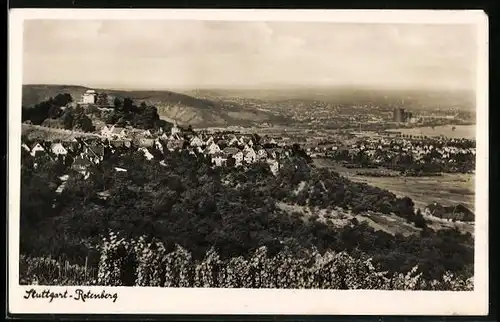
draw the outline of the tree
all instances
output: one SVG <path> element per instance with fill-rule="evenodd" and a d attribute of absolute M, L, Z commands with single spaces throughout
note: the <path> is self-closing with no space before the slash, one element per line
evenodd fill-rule
<path fill-rule="evenodd" d="M 256 145 L 257 143 L 257 145 L 260 144 L 261 140 L 260 134 L 259 136 L 256 132 L 254 135 L 253 133 L 253 139 Z"/>
<path fill-rule="evenodd" d="M 113 111 L 107 115 L 105 119 L 105 122 L 108 124 L 113 124 L 117 123 L 120 118 L 120 114 L 115 111 Z"/>
<path fill-rule="evenodd" d="M 91 132 L 95 130 L 95 127 L 94 127 L 91 119 L 85 115 L 81 115 L 76 119 L 75 126 L 76 127 L 86 132 Z"/>
<path fill-rule="evenodd" d="M 74 113 L 72 109 L 70 108 L 68 108 L 64 113 L 62 117 L 62 119 L 63 125 L 65 129 L 72 129 L 74 124 Z"/>
<path fill-rule="evenodd" d="M 413 219 L 414 213 L 414 204 L 412 199 L 408 197 L 404 197 L 402 198 L 398 198 L 395 204 L 395 208 L 394 211 L 398 216 L 409 219 Z"/>
<path fill-rule="evenodd" d="M 127 125 L 127 122 L 125 118 L 123 117 L 121 117 L 121 119 L 120 117 L 116 123 L 116 126 L 121 127 L 123 127 Z"/>
<path fill-rule="evenodd" d="M 420 207 L 416 212 L 414 220 L 415 227 L 420 228 L 424 228 L 428 225 L 426 225 L 426 221 L 423 216 L 421 212 Z"/>
<path fill-rule="evenodd" d="M 103 107 L 107 107 L 109 105 L 108 98 L 107 94 L 105 93 L 100 93 L 97 97 L 96 104 L 99 106 Z"/>
<path fill-rule="evenodd" d="M 134 114 L 133 117 L 132 121 L 135 126 L 135 127 L 145 129 L 150 129 L 154 128 L 156 123 L 159 119 L 159 115 L 158 115 L 156 107 L 152 106 L 146 106 L 142 112 L 140 113 Z"/>
<path fill-rule="evenodd" d="M 55 119 L 61 116 L 62 112 L 61 108 L 56 105 L 53 105 L 49 108 L 48 113 L 48 117 L 52 119 Z"/>
<path fill-rule="evenodd" d="M 235 166 L 236 162 L 236 160 L 231 156 L 229 156 L 226 161 L 227 168 L 228 167 L 230 167 L 231 168 Z"/>
<path fill-rule="evenodd" d="M 38 125 L 42 124 L 45 119 L 49 117 L 49 111 L 53 104 L 51 103 L 52 99 L 47 100 L 35 105 L 31 110 L 29 114 L 32 124 Z"/>
<path fill-rule="evenodd" d="M 57 94 L 52 100 L 52 104 L 53 104 L 57 107 L 63 107 L 72 102 L 73 102 L 73 99 L 71 95 L 67 93 L 63 93 L 65 94 Z"/>
<path fill-rule="evenodd" d="M 117 97 L 115 97 L 114 100 L 114 105 L 115 109 L 119 110 L 122 106 L 122 101 Z"/>
<path fill-rule="evenodd" d="M 124 99 L 122 108 L 125 113 L 130 112 L 133 110 L 133 100 L 127 97 L 127 98 Z"/>

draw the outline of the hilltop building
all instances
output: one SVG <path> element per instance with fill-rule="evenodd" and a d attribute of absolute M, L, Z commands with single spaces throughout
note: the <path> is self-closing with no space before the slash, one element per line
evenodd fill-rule
<path fill-rule="evenodd" d="M 97 99 L 97 94 L 95 90 L 89 89 L 82 95 L 82 103 L 85 104 L 95 104 Z"/>

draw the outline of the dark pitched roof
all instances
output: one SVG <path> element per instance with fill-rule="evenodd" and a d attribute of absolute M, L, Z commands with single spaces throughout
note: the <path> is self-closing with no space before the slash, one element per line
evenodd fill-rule
<path fill-rule="evenodd" d="M 110 144 L 115 147 L 123 147 L 124 145 L 125 144 L 121 141 L 112 140 L 111 142 L 110 140 Z"/>
<path fill-rule="evenodd" d="M 236 154 L 241 151 L 237 148 L 233 147 L 227 147 L 222 151 L 226 154 L 228 154 L 232 155 Z"/>
<path fill-rule="evenodd" d="M 465 206 L 461 204 L 457 204 L 459 205 L 444 207 L 446 213 L 460 213 L 469 214 L 473 215 L 473 212 Z"/>
<path fill-rule="evenodd" d="M 104 154 L 104 146 L 95 144 L 93 144 L 86 147 L 89 149 L 94 153 L 99 156 L 103 156 Z"/>
<path fill-rule="evenodd" d="M 72 165 L 73 167 L 77 166 L 81 167 L 88 166 L 92 165 L 92 163 L 88 158 L 78 157 L 76 158 L 75 158 Z"/>
<path fill-rule="evenodd" d="M 227 156 L 222 152 L 217 152 L 213 154 L 212 157 L 219 157 L 223 158 Z"/>

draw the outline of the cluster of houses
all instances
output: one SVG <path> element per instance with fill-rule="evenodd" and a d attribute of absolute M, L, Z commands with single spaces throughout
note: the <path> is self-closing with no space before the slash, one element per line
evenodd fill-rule
<path fill-rule="evenodd" d="M 361 153 L 369 158 L 373 164 L 381 164 L 385 161 L 404 156 L 411 156 L 412 161 L 421 164 L 428 162 L 425 160 L 432 160 L 433 163 L 447 164 L 452 164 L 464 161 L 475 160 L 475 147 L 465 147 L 466 143 L 462 148 L 454 139 L 446 141 L 420 140 L 418 141 L 400 138 L 395 139 L 379 138 L 366 139 L 360 140 L 349 146 L 342 146 L 340 145 L 328 147 L 319 147 L 308 149 L 308 153 L 313 156 L 323 155 L 327 157 L 343 152 L 354 158 Z"/>
<path fill-rule="evenodd" d="M 100 134 L 103 138 L 110 139 L 121 140 L 128 139 L 132 137 L 138 137 L 150 139 L 155 138 L 160 138 L 165 140 L 169 139 L 173 139 L 181 136 L 182 131 L 175 123 L 171 130 L 169 135 L 161 128 L 155 131 L 147 129 L 147 130 L 136 129 L 131 127 L 118 127 L 115 125 L 106 125 L 100 130 Z"/>
<path fill-rule="evenodd" d="M 195 133 L 183 134 L 175 124 L 169 134 L 161 130 L 156 131 L 121 128 L 113 126 L 105 126 L 101 131 L 102 138 L 98 139 L 80 140 L 74 139 L 70 141 L 46 143 L 47 142 L 35 143 L 30 147 L 24 142 L 21 147 L 34 157 L 38 154 L 46 154 L 66 160 L 68 154 L 72 156 L 72 163 L 71 167 L 85 175 L 88 175 L 87 168 L 93 164 L 97 164 L 103 160 L 106 146 L 112 154 L 120 147 L 137 147 L 147 160 L 154 160 L 153 148 L 162 152 L 180 150 L 185 150 L 195 156 L 203 155 L 211 160 L 214 167 L 227 166 L 231 165 L 237 167 L 263 161 L 268 164 L 271 171 L 275 174 L 279 171 L 280 161 L 292 155 L 292 149 L 288 147 L 278 146 L 273 139 L 262 139 L 257 143 L 252 136 L 236 134 L 206 133 Z M 126 171 L 126 169 L 117 169 L 117 171 Z M 135 139 L 130 139 L 135 133 Z"/>

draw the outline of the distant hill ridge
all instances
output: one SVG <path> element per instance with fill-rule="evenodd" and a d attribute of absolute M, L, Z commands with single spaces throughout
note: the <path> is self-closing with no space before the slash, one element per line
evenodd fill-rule
<path fill-rule="evenodd" d="M 277 101 L 322 101 L 334 104 L 382 104 L 386 103 L 401 104 L 416 110 L 433 110 L 437 107 L 444 108 L 458 108 L 465 111 L 474 111 L 476 102 L 475 93 L 471 91 L 416 89 L 375 89 L 360 87 L 330 87 L 319 86 L 310 88 L 306 87 L 275 88 L 261 89 L 210 89 L 186 91 L 185 94 L 203 97 L 207 99 L 225 97 L 237 97 L 256 100 Z"/>
<path fill-rule="evenodd" d="M 283 122 L 283 119 L 272 115 L 272 114 L 241 106 L 235 103 L 229 103 L 215 102 L 209 99 L 197 98 L 193 96 L 165 90 L 144 91 L 140 90 L 120 90 L 96 88 L 91 88 L 83 86 L 69 85 L 57 85 L 32 84 L 23 86 L 22 101 L 23 106 L 30 107 L 36 104 L 60 93 L 67 93 L 71 95 L 75 101 L 79 101 L 82 94 L 89 89 L 94 89 L 98 92 L 104 92 L 110 96 L 122 98 L 129 97 L 138 103 L 144 101 L 158 108 L 158 113 L 162 119 L 169 121 L 176 121 L 180 124 L 190 124 L 197 127 L 241 125 L 246 126 L 257 125 L 267 122 L 272 123 Z"/>

